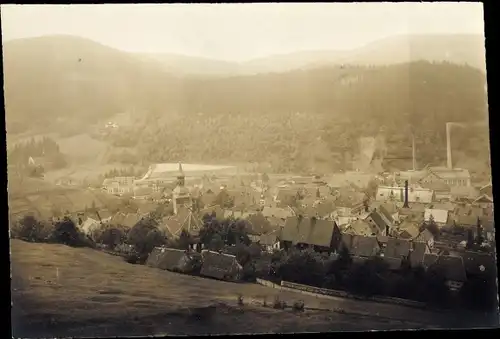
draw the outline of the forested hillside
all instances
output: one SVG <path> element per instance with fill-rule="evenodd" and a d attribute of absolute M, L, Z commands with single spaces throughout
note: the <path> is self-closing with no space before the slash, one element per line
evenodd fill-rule
<path fill-rule="evenodd" d="M 333 68 L 269 75 L 186 82 L 187 86 L 177 89 L 178 100 L 169 101 L 169 107 L 182 113 L 160 123 L 147 125 L 136 129 L 136 133 L 126 133 L 132 144 L 139 143 L 144 160 L 149 162 L 186 160 L 195 161 L 251 161 L 272 163 L 277 170 L 329 171 L 333 169 L 350 168 L 350 160 L 358 154 L 358 137 L 384 135 L 388 146 L 388 155 L 392 157 L 411 157 L 411 133 L 415 134 L 418 163 L 423 166 L 429 163 L 439 165 L 445 163 L 446 150 L 445 123 L 451 121 L 475 123 L 488 120 L 483 73 L 471 68 L 449 64 L 418 63 L 373 68 L 355 67 Z M 479 167 L 486 166 L 488 157 L 488 130 L 486 125 L 482 127 L 459 128 L 453 131 L 454 163 L 472 161 Z M 386 166 L 411 167 L 411 159 L 398 161 L 385 161 Z"/>
<path fill-rule="evenodd" d="M 218 77 L 206 76 L 179 77 L 162 71 L 154 64 L 113 49 L 84 40 L 79 42 L 67 37 L 58 37 L 58 41 L 48 44 L 36 39 L 12 42 L 4 50 L 6 119 L 8 133 L 46 129 L 59 131 L 90 132 L 96 123 L 124 111 L 136 110 L 145 115 L 144 123 L 120 132 L 120 143 L 135 147 L 138 155 L 124 154 L 129 160 L 147 163 L 165 161 L 191 161 L 237 163 L 255 162 L 272 164 L 275 171 L 329 172 L 336 169 L 351 169 L 358 152 L 358 138 L 365 136 L 383 135 L 388 146 L 386 158 L 411 157 L 411 132 L 416 136 L 418 165 L 423 166 L 429 163 L 438 165 L 445 163 L 445 123 L 449 121 L 474 122 L 488 119 L 484 72 L 472 67 L 447 63 L 416 62 L 376 67 L 348 65 L 247 76 Z M 488 167 L 488 129 L 484 128 L 460 128 L 453 131 L 454 163 L 471 165 L 483 169 Z M 384 167 L 410 168 L 411 160 L 386 160 Z"/>

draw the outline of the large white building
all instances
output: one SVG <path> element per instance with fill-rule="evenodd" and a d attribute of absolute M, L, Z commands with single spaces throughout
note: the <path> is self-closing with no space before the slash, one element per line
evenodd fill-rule
<path fill-rule="evenodd" d="M 187 180 L 201 178 L 205 176 L 212 177 L 210 176 L 223 177 L 236 175 L 238 174 L 238 170 L 236 166 L 211 165 L 191 164 L 186 164 L 182 163 L 182 168 Z M 141 184 L 141 182 L 176 182 L 179 167 L 179 163 L 163 163 L 159 164 L 152 164 L 143 178 L 135 181 L 136 184 Z"/>

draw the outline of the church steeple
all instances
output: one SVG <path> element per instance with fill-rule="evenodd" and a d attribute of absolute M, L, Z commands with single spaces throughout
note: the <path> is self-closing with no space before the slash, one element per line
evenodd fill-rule
<path fill-rule="evenodd" d="M 184 186 L 185 182 L 185 175 L 182 168 L 182 164 L 180 162 L 179 164 L 178 173 L 177 175 L 178 185 L 182 187 Z"/>

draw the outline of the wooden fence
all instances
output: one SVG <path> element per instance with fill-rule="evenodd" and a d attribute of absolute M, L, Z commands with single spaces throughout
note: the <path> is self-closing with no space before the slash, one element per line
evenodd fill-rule
<path fill-rule="evenodd" d="M 364 297 L 356 295 L 343 291 L 334 290 L 322 288 L 285 281 L 281 281 L 280 285 L 261 279 L 257 279 L 257 283 L 269 287 L 283 290 L 298 291 L 313 295 L 320 297 L 322 296 L 344 298 L 354 299 L 366 301 L 370 301 L 382 303 L 389 303 L 418 308 L 425 308 L 425 303 L 404 299 L 389 297 Z"/>

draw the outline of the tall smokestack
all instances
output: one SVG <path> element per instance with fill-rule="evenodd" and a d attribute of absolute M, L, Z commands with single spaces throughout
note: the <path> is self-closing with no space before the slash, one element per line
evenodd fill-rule
<path fill-rule="evenodd" d="M 405 180 L 404 198 L 404 203 L 403 208 L 409 208 L 408 199 L 408 180 Z"/>
<path fill-rule="evenodd" d="M 416 157 L 415 140 L 413 133 L 412 135 L 412 153 L 413 167 L 413 171 L 416 171 Z"/>
<path fill-rule="evenodd" d="M 451 144 L 451 137 L 450 135 L 452 123 L 446 123 L 446 132 L 447 150 L 447 167 L 448 169 L 452 169 L 452 163 Z"/>

